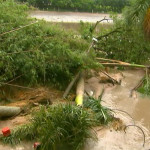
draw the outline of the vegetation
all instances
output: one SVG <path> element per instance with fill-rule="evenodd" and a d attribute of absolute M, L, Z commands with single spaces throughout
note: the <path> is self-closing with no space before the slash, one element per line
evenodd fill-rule
<path fill-rule="evenodd" d="M 58 9 L 65 10 L 84 11 L 89 12 L 93 12 L 91 11 L 98 12 L 107 12 L 111 11 L 116 12 L 121 12 L 123 8 L 127 5 L 128 5 L 128 0 L 56 0 L 58 1 L 54 0 L 18 0 L 22 2 L 27 2 L 31 5 L 35 7 L 37 7 L 41 9 L 49 9 L 60 10 Z"/>
<path fill-rule="evenodd" d="M 100 124 L 104 125 L 105 124 L 107 125 L 109 122 L 113 120 L 113 118 L 110 112 L 111 112 L 111 110 L 103 106 L 102 106 L 101 102 L 102 100 L 100 96 L 99 99 L 95 99 L 92 97 L 88 97 L 84 102 L 84 107 L 89 109 L 93 112 L 95 120 L 97 120 L 97 123 Z"/>
<path fill-rule="evenodd" d="M 123 15 L 122 19 L 115 16 L 112 16 L 114 23 L 113 25 L 108 28 L 102 28 L 101 26 L 101 32 L 97 33 L 97 32 L 91 34 L 92 29 L 93 25 L 82 23 L 81 22 L 82 31 L 81 33 L 83 38 L 87 40 L 90 37 L 96 37 L 98 41 L 94 43 L 94 48 L 98 57 L 102 57 L 114 59 L 124 61 L 131 63 L 135 63 L 139 64 L 147 62 L 150 56 L 150 43 L 147 37 L 148 37 L 150 29 L 149 20 L 148 18 L 149 14 L 147 10 L 149 7 L 149 3 L 148 1 L 144 1 L 136 0 L 135 2 L 131 1 L 129 6 L 124 9 Z M 139 8 L 143 8 L 143 10 L 138 11 Z M 145 35 L 143 31 L 145 31 Z"/>
<path fill-rule="evenodd" d="M 91 139 L 96 140 L 96 136 L 94 131 L 92 127 L 98 124 L 100 120 L 104 120 L 106 121 L 100 123 L 104 123 L 106 124 L 110 121 L 106 119 L 110 117 L 108 111 L 98 104 L 95 105 L 97 110 L 93 109 L 93 111 L 78 107 L 71 104 L 58 104 L 60 105 L 52 106 L 41 106 L 40 110 L 39 111 L 34 113 L 32 118 L 31 123 L 19 127 L 13 130 L 12 134 L 10 136 L 6 137 L 2 137 L 0 140 L 4 142 L 5 143 L 13 144 L 17 144 L 21 141 L 26 139 L 27 140 L 35 140 L 40 142 L 41 144 L 41 149 L 44 150 L 52 150 L 61 149 L 68 150 L 66 149 L 78 150 L 82 149 L 84 145 L 87 140 L 93 138 Z M 87 104 L 89 103 L 90 104 L 92 102 L 87 102 Z M 104 111 L 102 113 L 102 110 L 106 110 Z M 96 115 L 98 117 L 95 117 L 95 113 Z M 89 105 L 85 105 L 88 106 L 89 108 Z"/>
<path fill-rule="evenodd" d="M 148 75 L 144 80 L 143 85 L 138 89 L 138 93 L 139 92 L 147 96 L 150 96 L 150 78 Z"/>
<path fill-rule="evenodd" d="M 0 66 L 0 83 L 3 83 L 21 75 L 22 80 L 24 80 L 26 84 L 30 85 L 48 83 L 48 84 L 52 83 L 57 87 L 61 88 L 69 82 L 77 71 L 83 69 L 98 66 L 98 64 L 93 60 L 96 55 L 92 52 L 87 54 L 89 43 L 84 40 L 75 38 L 73 32 L 67 32 L 55 25 L 50 24 L 43 21 L 39 21 L 31 25 L 31 23 L 36 21 L 28 18 L 26 12 L 28 9 L 27 5 L 18 4 L 11 0 L 3 1 L 1 0 L 0 7 L 1 12 L 0 15 L 0 39 L 1 43 L 0 48 L 0 55 L 1 59 Z M 25 25 L 29 25 L 29 26 L 22 28 Z M 15 30 L 19 28 L 22 29 Z M 14 32 L 7 32 L 12 31 Z"/>

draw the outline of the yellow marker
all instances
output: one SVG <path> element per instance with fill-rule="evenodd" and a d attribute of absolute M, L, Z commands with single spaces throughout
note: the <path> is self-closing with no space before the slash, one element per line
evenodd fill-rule
<path fill-rule="evenodd" d="M 83 104 L 83 96 L 81 95 L 77 95 L 75 101 L 77 105 L 78 106 L 82 106 Z"/>

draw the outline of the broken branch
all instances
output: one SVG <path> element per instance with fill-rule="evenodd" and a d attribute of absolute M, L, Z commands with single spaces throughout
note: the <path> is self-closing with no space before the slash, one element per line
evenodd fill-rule
<path fill-rule="evenodd" d="M 126 64 L 112 63 L 100 63 L 104 66 L 113 66 L 124 67 L 128 67 L 141 68 L 150 68 L 150 66 L 141 65 L 135 64 Z"/>
<path fill-rule="evenodd" d="M 76 81 L 79 77 L 80 76 L 80 72 L 79 71 L 71 82 L 70 82 L 63 95 L 63 98 L 66 98 L 70 91 L 72 87 Z"/>
<path fill-rule="evenodd" d="M 6 35 L 6 34 L 14 32 L 29 26 L 34 24 L 39 22 L 37 21 L 35 22 L 33 22 L 29 24 L 23 26 L 19 28 L 14 29 L 3 33 L 1 34 L 0 35 L 1 36 Z"/>

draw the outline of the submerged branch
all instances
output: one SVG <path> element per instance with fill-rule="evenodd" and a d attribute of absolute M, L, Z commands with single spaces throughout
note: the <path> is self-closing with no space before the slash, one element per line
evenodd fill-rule
<path fill-rule="evenodd" d="M 126 129 L 129 127 L 136 127 L 142 131 L 143 137 L 143 148 L 145 145 L 145 140 L 146 142 L 145 137 L 146 137 L 144 132 L 142 128 L 136 125 L 127 125 L 124 129 L 125 134 L 126 133 Z"/>
<path fill-rule="evenodd" d="M 130 97 L 134 96 L 133 95 L 133 92 L 137 90 L 143 83 L 145 79 L 145 75 L 136 86 L 132 89 L 131 88 Z"/>
<path fill-rule="evenodd" d="M 120 84 L 118 81 L 113 78 L 108 74 L 105 72 L 101 70 L 100 70 L 103 74 L 110 78 L 113 82 L 114 84 L 114 82 L 118 84 Z"/>

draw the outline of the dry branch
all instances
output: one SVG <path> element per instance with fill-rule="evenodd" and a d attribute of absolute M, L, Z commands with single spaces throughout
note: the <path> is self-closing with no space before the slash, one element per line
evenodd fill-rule
<path fill-rule="evenodd" d="M 124 129 L 125 134 L 126 133 L 126 129 L 129 127 L 136 127 L 141 130 L 141 131 L 143 135 L 143 148 L 145 145 L 145 137 L 146 137 L 144 132 L 142 128 L 136 125 L 127 125 Z"/>
<path fill-rule="evenodd" d="M 70 91 L 75 82 L 77 81 L 80 75 L 80 73 L 79 71 L 71 82 L 70 82 L 63 95 L 63 98 L 66 98 Z"/>
<path fill-rule="evenodd" d="M 106 17 L 105 17 L 101 20 L 96 22 L 96 23 L 92 29 L 90 30 L 92 34 L 96 28 L 98 24 L 104 21 L 105 21 L 109 22 L 108 21 L 113 19 L 106 19 Z"/>
<path fill-rule="evenodd" d="M 101 70 L 100 70 L 102 73 L 111 79 L 113 83 L 121 84 L 118 82 L 118 81 L 113 78 L 108 74 L 105 72 Z"/>
<path fill-rule="evenodd" d="M 9 33 L 11 33 L 19 30 L 34 24 L 39 22 L 37 21 L 35 22 L 33 22 L 29 24 L 22 26 L 22 27 L 11 30 L 0 34 L 0 37 Z"/>
<path fill-rule="evenodd" d="M 103 58 L 96 58 L 97 60 L 109 62 L 117 63 L 127 65 L 125 64 L 129 65 L 129 63 L 120 61 L 121 60 L 116 60 Z"/>
<path fill-rule="evenodd" d="M 130 95 L 130 97 L 133 97 L 133 92 L 137 90 L 143 83 L 145 79 L 145 76 L 144 76 L 135 87 L 131 90 Z"/>
<path fill-rule="evenodd" d="M 101 38 L 107 37 L 112 34 L 116 33 L 120 33 L 121 32 L 120 29 L 122 28 L 116 28 L 116 29 L 104 35 L 100 36 L 95 39 L 99 40 L 103 39 Z"/>
<path fill-rule="evenodd" d="M 8 83 L 0 82 L 0 84 L 5 85 L 12 86 L 16 87 L 21 88 L 32 90 L 34 89 L 32 88 L 31 88 L 23 86 L 12 84 Z"/>
<path fill-rule="evenodd" d="M 115 66 L 122 67 L 127 67 L 140 68 L 150 68 L 150 66 L 141 65 L 135 64 L 126 64 L 112 63 L 100 63 L 104 66 L 108 66 L 112 67 L 110 66 L 115 67 Z"/>

